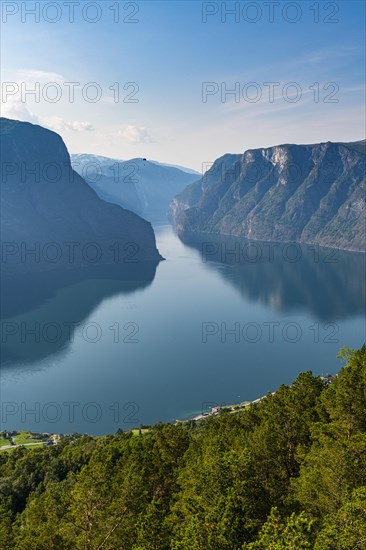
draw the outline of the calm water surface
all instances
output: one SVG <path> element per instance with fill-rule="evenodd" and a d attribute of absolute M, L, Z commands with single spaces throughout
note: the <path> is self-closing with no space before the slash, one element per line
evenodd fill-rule
<path fill-rule="evenodd" d="M 336 356 L 341 346 L 358 347 L 366 340 L 363 310 L 365 299 L 365 255 L 302 248 L 300 257 L 296 247 L 266 248 L 229 239 L 207 239 L 203 242 L 183 244 L 168 225 L 156 227 L 157 246 L 166 259 L 139 281 L 122 280 L 113 273 L 93 279 L 72 281 L 49 289 L 39 281 L 22 295 L 15 283 L 2 318 L 3 364 L 1 374 L 2 427 L 51 432 L 114 433 L 117 429 L 185 418 L 215 405 L 254 399 L 277 388 L 281 383 L 290 384 L 300 371 L 311 370 L 317 374 L 335 373 L 343 364 Z"/>

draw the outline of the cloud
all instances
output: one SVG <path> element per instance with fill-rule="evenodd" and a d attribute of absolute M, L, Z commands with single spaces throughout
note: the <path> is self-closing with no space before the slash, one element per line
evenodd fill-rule
<path fill-rule="evenodd" d="M 95 129 L 92 124 L 86 121 L 67 121 L 60 117 L 54 116 L 46 117 L 40 118 L 41 125 L 45 126 L 57 132 L 68 131 L 66 130 L 77 131 L 94 131 Z"/>
<path fill-rule="evenodd" d="M 27 83 L 42 82 L 54 82 L 61 83 L 65 80 L 62 74 L 40 70 L 20 70 L 16 72 L 18 80 L 14 83 L 19 87 L 15 90 L 10 89 L 1 105 L 2 116 L 9 118 L 41 125 L 57 132 L 72 131 L 78 132 L 83 131 L 94 131 L 94 127 L 90 122 L 77 120 L 69 121 L 57 116 L 49 116 L 44 117 L 38 116 L 31 112 L 22 98 L 20 90 L 21 84 L 27 81 Z"/>
<path fill-rule="evenodd" d="M 65 82 L 65 78 L 61 74 L 57 73 L 40 70 L 18 70 L 17 73 L 18 81 L 25 81 L 23 80 L 34 82 L 46 82 L 44 83 L 55 82 L 61 84 Z"/>
<path fill-rule="evenodd" d="M 47 117 L 41 117 L 37 116 L 29 110 L 25 104 L 15 97 L 10 97 L 6 103 L 2 105 L 2 117 L 28 122 L 46 127 L 59 133 L 66 131 L 74 131 L 78 132 L 83 131 L 94 131 L 95 129 L 91 123 L 86 121 L 67 121 L 60 117 L 55 116 Z"/>
<path fill-rule="evenodd" d="M 35 124 L 39 124 L 39 120 L 37 116 L 30 112 L 26 105 L 18 99 L 14 97 L 8 98 L 6 103 L 1 105 L 1 113 L 3 117 L 13 119 L 20 120 L 31 123 Z"/>
<path fill-rule="evenodd" d="M 68 128 L 75 131 L 94 131 L 95 129 L 92 124 L 86 121 L 75 121 L 67 123 Z"/>
<path fill-rule="evenodd" d="M 153 141 L 149 133 L 146 128 L 132 125 L 128 125 L 123 131 L 120 131 L 117 133 L 131 143 L 147 143 Z"/>

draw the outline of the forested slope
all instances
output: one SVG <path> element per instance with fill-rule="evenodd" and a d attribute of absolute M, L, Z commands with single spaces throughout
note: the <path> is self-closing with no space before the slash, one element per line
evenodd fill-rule
<path fill-rule="evenodd" d="M 307 372 L 300 375 L 291 387 L 281 386 L 275 394 L 237 414 L 225 413 L 197 424 L 157 425 L 145 434 L 134 436 L 131 432 L 102 437 L 83 437 L 72 442 L 65 441 L 56 446 L 35 450 L 22 448 L 0 453 L 0 548 L 7 549 L 62 550 L 66 549 L 201 550 L 251 550 L 316 549 L 357 550 L 366 548 L 366 346 L 359 351 L 342 353 L 348 363 L 329 386 L 326 381 Z"/>

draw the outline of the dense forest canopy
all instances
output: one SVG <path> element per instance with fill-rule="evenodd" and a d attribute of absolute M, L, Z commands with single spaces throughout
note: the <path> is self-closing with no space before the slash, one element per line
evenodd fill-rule
<path fill-rule="evenodd" d="M 174 425 L 159 424 L 136 435 L 129 432 L 101 437 L 84 436 L 72 441 L 63 440 L 58 445 L 32 449 L 23 447 L 0 452 L 0 545 L 1 549 L 67 550 L 71 549 L 102 550 L 303 550 L 361 550 L 366 548 L 366 346 L 357 351 L 342 350 L 342 358 L 348 362 L 332 383 L 309 372 L 302 373 L 290 387 L 283 386 L 259 403 L 234 414 L 226 413 L 200 421 Z"/>

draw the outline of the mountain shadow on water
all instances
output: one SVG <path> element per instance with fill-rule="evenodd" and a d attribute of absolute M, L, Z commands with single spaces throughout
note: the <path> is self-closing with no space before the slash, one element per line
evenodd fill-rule
<path fill-rule="evenodd" d="M 141 264 L 122 267 L 118 265 L 37 273 L 16 274 L 11 276 L 5 275 L 1 276 L 1 318 L 2 360 L 3 366 L 10 366 L 14 363 L 22 362 L 30 364 L 66 351 L 74 339 L 75 330 L 87 320 L 94 310 L 106 299 L 120 295 L 128 295 L 148 288 L 154 280 L 157 265 L 153 262 L 146 262 Z"/>
<path fill-rule="evenodd" d="M 223 278 L 235 287 L 243 298 L 260 303 L 280 311 L 307 310 L 320 321 L 333 322 L 363 314 L 366 299 L 365 278 L 366 254 L 357 253 L 295 243 L 278 243 L 251 241 L 237 237 L 199 234 L 199 235 L 187 237 L 179 236 L 183 243 L 199 251 L 203 261 L 212 269 L 218 271 Z"/>

